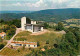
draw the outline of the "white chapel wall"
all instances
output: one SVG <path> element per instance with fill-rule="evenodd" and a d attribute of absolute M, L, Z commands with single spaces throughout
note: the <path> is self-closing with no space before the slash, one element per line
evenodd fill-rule
<path fill-rule="evenodd" d="M 26 18 L 27 17 L 22 17 L 21 20 L 21 26 L 22 30 L 25 30 Z"/>

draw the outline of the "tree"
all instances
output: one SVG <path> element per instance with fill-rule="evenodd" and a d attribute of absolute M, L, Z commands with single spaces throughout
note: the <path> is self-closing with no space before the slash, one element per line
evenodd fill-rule
<path fill-rule="evenodd" d="M 4 41 L 3 40 L 0 36 L 0 42 Z"/>
<path fill-rule="evenodd" d="M 18 28 L 22 27 L 21 26 L 21 20 L 19 19 L 12 19 L 14 20 L 5 21 L 4 23 L 10 26 L 13 25 L 14 25 Z"/>
<path fill-rule="evenodd" d="M 2 19 L 0 19 L 0 23 L 3 23 L 5 21 Z"/>
<path fill-rule="evenodd" d="M 69 27 L 68 30 L 72 32 L 75 30 L 71 27 Z"/>
<path fill-rule="evenodd" d="M 48 23 L 44 23 L 44 28 L 47 28 L 45 29 L 49 28 L 49 24 Z"/>
<path fill-rule="evenodd" d="M 31 23 L 31 22 L 30 18 L 26 18 L 26 23 Z"/>
<path fill-rule="evenodd" d="M 0 48 L 1 50 L 4 46 L 4 44 L 0 44 Z"/>
<path fill-rule="evenodd" d="M 47 39 L 46 44 L 49 44 L 49 40 L 48 41 Z"/>
<path fill-rule="evenodd" d="M 39 40 L 37 43 L 37 46 L 40 46 Z"/>
<path fill-rule="evenodd" d="M 48 49 L 48 46 L 44 46 L 44 49 Z"/>
<path fill-rule="evenodd" d="M 22 27 L 21 26 L 21 20 L 17 19 L 15 19 L 11 21 L 12 24 L 10 25 L 14 25 L 18 28 Z"/>
<path fill-rule="evenodd" d="M 3 32 L 8 32 L 6 31 L 10 29 L 10 26 L 8 25 L 6 25 L 2 28 Z"/>
<path fill-rule="evenodd" d="M 58 48 L 58 45 L 56 44 L 53 45 L 55 46 L 53 47 Z"/>
<path fill-rule="evenodd" d="M 12 48 L 13 48 L 12 44 L 11 47 Z"/>
<path fill-rule="evenodd" d="M 25 45 L 23 45 L 23 51 L 25 49 Z"/>
<path fill-rule="evenodd" d="M 64 30 L 64 27 L 62 22 L 59 22 L 56 28 L 56 30 L 60 30 L 58 31 Z"/>
<path fill-rule="evenodd" d="M 76 38 L 74 34 L 72 32 L 68 32 L 67 34 L 66 32 L 65 38 L 66 40 L 74 45 L 76 43 L 76 39 L 74 38 Z"/>
<path fill-rule="evenodd" d="M 20 49 L 16 50 L 19 52 L 20 52 Z"/>
<path fill-rule="evenodd" d="M 76 37 L 77 42 L 80 42 L 80 32 L 79 28 L 75 28 L 73 32 Z"/>

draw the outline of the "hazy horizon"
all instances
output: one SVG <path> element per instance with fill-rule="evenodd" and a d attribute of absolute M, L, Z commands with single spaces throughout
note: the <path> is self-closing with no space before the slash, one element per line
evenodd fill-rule
<path fill-rule="evenodd" d="M 4 11 L 25 11 L 30 12 L 30 10 L 1 10 Z M 61 9 L 80 9 L 80 8 L 58 8 Z M 42 9 L 45 10 L 52 10 L 52 9 Z M 38 11 L 42 11 L 40 10 L 35 10 Z M 54 10 L 56 9 L 53 9 L 53 11 Z M 34 9 L 33 11 L 35 11 Z M 0 12 L 1 12 L 1 11 L 0 10 Z M 32 11 L 31 10 L 31 12 L 32 12 Z"/>

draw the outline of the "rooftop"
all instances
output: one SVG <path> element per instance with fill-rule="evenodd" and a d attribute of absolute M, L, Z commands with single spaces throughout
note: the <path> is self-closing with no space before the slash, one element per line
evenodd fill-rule
<path fill-rule="evenodd" d="M 32 42 L 20 41 L 14 41 L 10 43 L 22 44 L 28 44 L 33 45 L 37 45 L 37 43 L 36 42 Z"/>
<path fill-rule="evenodd" d="M 44 26 L 40 24 L 24 24 L 27 26 L 33 25 L 36 26 Z"/>
<path fill-rule="evenodd" d="M 3 32 L 1 33 L 0 34 L 1 35 L 5 34 L 7 33 Z"/>

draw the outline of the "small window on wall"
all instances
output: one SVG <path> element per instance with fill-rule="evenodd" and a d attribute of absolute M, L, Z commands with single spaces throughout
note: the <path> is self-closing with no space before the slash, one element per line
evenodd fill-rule
<path fill-rule="evenodd" d="M 30 45 L 27 46 L 30 47 Z"/>
<path fill-rule="evenodd" d="M 33 46 L 36 47 L 36 45 Z"/>
<path fill-rule="evenodd" d="M 22 44 L 15 44 L 18 46 L 22 46 Z"/>

